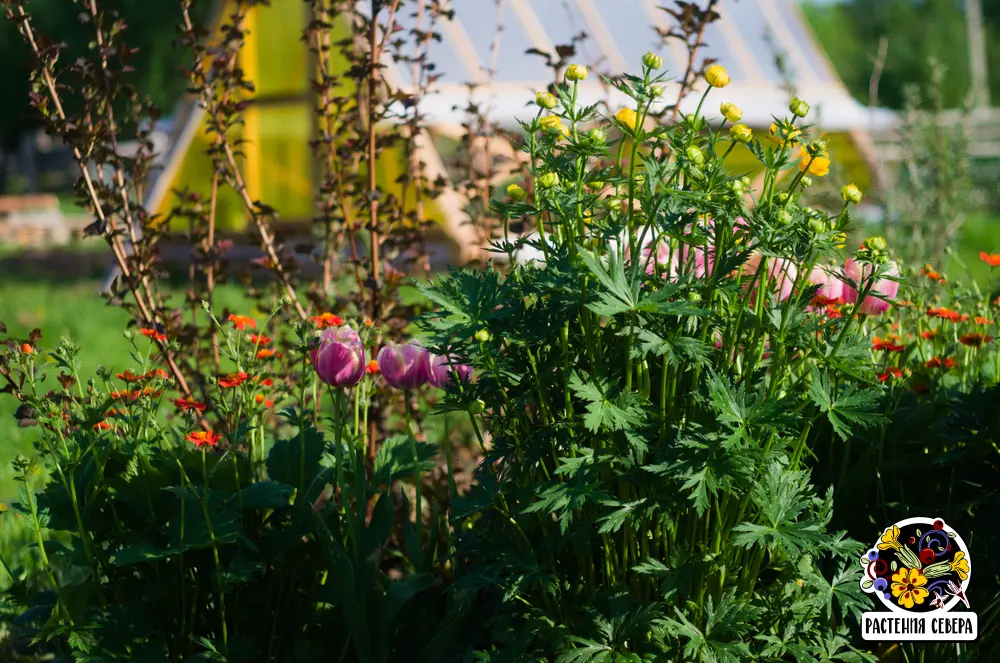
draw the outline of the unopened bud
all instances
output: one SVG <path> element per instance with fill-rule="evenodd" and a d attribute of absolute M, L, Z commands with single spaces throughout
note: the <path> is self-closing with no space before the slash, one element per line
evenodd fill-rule
<path fill-rule="evenodd" d="M 558 102 L 554 95 L 546 91 L 541 91 L 536 94 L 536 104 L 541 107 L 550 110 L 556 107 Z"/>
<path fill-rule="evenodd" d="M 702 166 L 705 162 L 705 156 L 701 149 L 693 145 L 687 148 L 686 154 L 689 160 L 697 166 Z"/>
<path fill-rule="evenodd" d="M 809 230 L 814 234 L 819 234 L 825 231 L 825 225 L 821 219 L 815 218 L 810 218 L 807 225 Z"/>
<path fill-rule="evenodd" d="M 651 52 L 646 52 L 642 57 L 642 64 L 650 70 L 657 70 L 661 68 L 663 64 L 663 58 Z"/>
<path fill-rule="evenodd" d="M 489 341 L 492 337 L 490 333 L 487 329 L 479 329 L 475 334 L 475 339 L 480 342 L 484 343 Z"/>
<path fill-rule="evenodd" d="M 787 210 L 782 209 L 777 212 L 776 217 L 777 222 L 781 225 L 786 225 L 791 222 L 792 216 Z"/>
<path fill-rule="evenodd" d="M 800 181 L 801 184 L 803 188 L 807 188 L 811 186 L 813 184 L 813 180 L 809 177 L 807 176 L 803 176 Z"/>
<path fill-rule="evenodd" d="M 664 90 L 663 86 L 658 85 L 650 86 L 650 95 L 654 98 L 659 98 L 663 96 Z"/>
<path fill-rule="evenodd" d="M 887 246 L 886 240 L 880 236 L 876 236 L 869 238 L 866 242 L 866 246 L 875 251 L 884 251 Z"/>
<path fill-rule="evenodd" d="M 578 64 L 572 64 L 567 67 L 565 75 L 566 80 L 573 81 L 581 81 L 587 78 L 588 74 L 587 68 Z"/>
<path fill-rule="evenodd" d="M 468 412 L 474 415 L 481 414 L 485 409 L 485 403 L 481 399 L 477 399 L 477 400 L 470 404 L 468 408 Z"/>
<path fill-rule="evenodd" d="M 538 186 L 542 188 L 552 188 L 558 185 L 559 181 L 559 178 L 557 174 L 553 172 L 548 172 L 538 176 Z"/>
<path fill-rule="evenodd" d="M 856 205 L 860 203 L 863 197 L 862 191 L 853 183 L 845 186 L 841 189 L 842 198 L 847 202 L 853 203 Z"/>
<path fill-rule="evenodd" d="M 797 98 L 793 98 L 789 106 L 789 110 L 798 117 L 803 118 L 809 113 L 810 108 L 809 104 Z"/>
<path fill-rule="evenodd" d="M 524 201 L 528 193 L 519 185 L 515 183 L 508 186 L 507 191 L 510 198 L 515 201 Z"/>
<path fill-rule="evenodd" d="M 746 124 L 736 124 L 729 129 L 730 135 L 734 141 L 745 144 L 751 141 L 753 135 L 752 131 Z"/>
<path fill-rule="evenodd" d="M 606 136 L 604 130 L 597 128 L 589 130 L 588 135 L 592 141 L 599 143 L 604 143 L 606 140 Z"/>

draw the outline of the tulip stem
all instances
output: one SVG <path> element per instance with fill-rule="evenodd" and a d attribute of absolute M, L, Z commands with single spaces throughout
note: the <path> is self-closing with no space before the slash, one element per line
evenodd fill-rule
<path fill-rule="evenodd" d="M 411 394 L 409 390 L 403 391 L 405 406 L 407 426 L 411 452 L 414 464 L 413 475 L 415 486 L 415 507 L 414 522 L 418 553 L 422 549 L 422 493 L 420 463 L 416 443 L 416 437 L 413 430 Z"/>

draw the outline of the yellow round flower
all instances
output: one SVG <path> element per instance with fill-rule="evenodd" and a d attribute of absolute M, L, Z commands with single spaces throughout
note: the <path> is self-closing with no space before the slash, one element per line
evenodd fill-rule
<path fill-rule="evenodd" d="M 526 191 L 518 184 L 515 183 L 508 186 L 507 192 L 511 199 L 517 201 L 521 201 L 525 199 L 527 195 Z"/>
<path fill-rule="evenodd" d="M 801 129 L 793 127 L 780 127 L 775 123 L 771 124 L 767 138 L 775 145 L 785 144 L 792 146 L 798 143 L 802 133 Z"/>
<path fill-rule="evenodd" d="M 727 86 L 731 81 L 730 77 L 725 68 L 720 65 L 712 65 L 705 71 L 705 79 L 712 87 L 721 88 Z"/>
<path fill-rule="evenodd" d="M 589 72 L 586 67 L 578 64 L 572 64 L 567 67 L 565 74 L 565 78 L 570 81 L 581 81 L 587 78 Z"/>
<path fill-rule="evenodd" d="M 892 576 L 892 593 L 900 605 L 907 609 L 912 609 L 916 605 L 922 604 L 925 598 L 929 597 L 929 592 L 926 588 L 927 579 L 919 569 L 903 567 Z"/>
<path fill-rule="evenodd" d="M 812 175 L 820 177 L 827 175 L 832 161 L 827 157 L 823 156 L 813 156 L 804 151 L 799 163 L 799 167 L 803 172 L 807 172 Z"/>
<path fill-rule="evenodd" d="M 727 121 L 734 123 L 738 122 L 742 116 L 742 110 L 734 104 L 730 102 L 725 102 L 720 105 L 720 111 Z"/>
<path fill-rule="evenodd" d="M 623 125 L 634 131 L 638 120 L 638 116 L 635 110 L 628 108 L 623 108 L 615 114 L 615 119 Z"/>

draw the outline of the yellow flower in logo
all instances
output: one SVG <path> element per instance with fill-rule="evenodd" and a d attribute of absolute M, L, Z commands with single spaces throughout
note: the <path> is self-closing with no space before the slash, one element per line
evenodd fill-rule
<path fill-rule="evenodd" d="M 892 594 L 896 597 L 898 604 L 907 609 L 912 609 L 914 605 L 923 603 L 924 599 L 929 596 L 929 592 L 924 586 L 927 582 L 926 577 L 917 569 L 902 567 L 892 577 Z"/>
<path fill-rule="evenodd" d="M 885 550 L 892 549 L 899 550 L 901 546 L 898 540 L 900 533 L 900 528 L 897 526 L 893 526 L 892 528 L 885 531 L 880 539 L 877 547 L 881 550 Z"/>
<path fill-rule="evenodd" d="M 968 561 L 965 557 L 965 553 L 959 550 L 955 555 L 954 559 L 950 563 L 951 570 L 952 570 L 958 573 L 960 579 L 963 581 L 967 579 L 969 572 L 969 568 Z"/>

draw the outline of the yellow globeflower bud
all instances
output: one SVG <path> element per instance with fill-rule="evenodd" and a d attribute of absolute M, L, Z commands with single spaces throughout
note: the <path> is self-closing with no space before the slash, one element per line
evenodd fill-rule
<path fill-rule="evenodd" d="M 559 178 L 556 172 L 548 172 L 539 176 L 537 181 L 540 188 L 552 188 L 559 184 Z"/>
<path fill-rule="evenodd" d="M 734 104 L 730 102 L 725 102 L 720 105 L 720 111 L 727 121 L 735 123 L 741 119 L 742 115 L 742 110 Z"/>
<path fill-rule="evenodd" d="M 875 251 L 883 251 L 887 248 L 887 243 L 884 237 L 879 236 L 875 236 L 868 239 L 865 244 L 871 249 Z"/>
<path fill-rule="evenodd" d="M 646 52 L 642 58 L 642 64 L 651 70 L 657 70 L 661 68 L 663 64 L 663 58 L 651 52 Z"/>
<path fill-rule="evenodd" d="M 588 74 L 587 68 L 581 65 L 576 64 L 572 64 L 567 67 L 565 74 L 566 81 L 581 81 L 587 78 Z"/>
<path fill-rule="evenodd" d="M 638 116 L 635 110 L 628 108 L 623 108 L 615 114 L 615 119 L 623 125 L 634 131 L 638 120 Z"/>
<path fill-rule="evenodd" d="M 730 77 L 725 68 L 720 65 L 712 65 L 705 71 L 705 79 L 712 87 L 721 88 L 727 86 L 731 81 Z"/>
<path fill-rule="evenodd" d="M 554 95 L 546 91 L 541 91 L 536 94 L 536 104 L 541 107 L 550 110 L 556 107 L 558 102 Z"/>
<path fill-rule="evenodd" d="M 746 124 L 736 124 L 730 128 L 730 135 L 734 141 L 746 144 L 752 139 L 752 131 Z"/>
<path fill-rule="evenodd" d="M 850 202 L 856 205 L 860 203 L 863 197 L 862 191 L 853 183 L 843 187 L 841 191 L 842 197 L 846 202 Z"/>
<path fill-rule="evenodd" d="M 847 235 L 843 232 L 835 234 L 834 238 L 836 242 L 836 249 L 842 249 L 846 246 Z"/>
<path fill-rule="evenodd" d="M 569 128 L 565 125 L 559 117 L 550 115 L 540 118 L 539 123 L 543 131 L 550 132 L 556 132 L 560 133 L 564 136 L 568 136 L 570 132 Z"/>
<path fill-rule="evenodd" d="M 806 117 L 810 109 L 810 105 L 796 97 L 792 99 L 789 106 L 789 110 L 796 116 L 802 118 Z"/>
<path fill-rule="evenodd" d="M 705 157 L 701 149 L 693 145 L 687 148 L 686 153 L 689 160 L 697 166 L 702 166 L 705 162 Z"/>
<path fill-rule="evenodd" d="M 527 194 L 525 190 L 520 186 L 515 183 L 508 186 L 507 192 L 511 199 L 515 201 L 522 201 L 526 198 Z"/>

